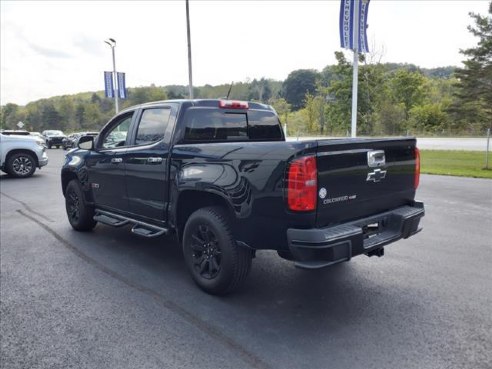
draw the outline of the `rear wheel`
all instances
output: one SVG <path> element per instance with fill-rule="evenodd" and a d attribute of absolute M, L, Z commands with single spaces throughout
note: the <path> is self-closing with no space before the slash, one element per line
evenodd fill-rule
<path fill-rule="evenodd" d="M 33 155 L 28 153 L 17 153 L 12 155 L 8 158 L 6 168 L 6 172 L 10 175 L 14 177 L 23 178 L 29 177 L 33 175 L 36 169 L 36 162 Z"/>
<path fill-rule="evenodd" d="M 188 220 L 184 229 L 183 244 L 183 251 L 186 264 L 196 284 L 207 293 L 221 295 L 229 293 L 238 288 L 248 275 L 251 265 L 252 252 L 247 248 L 238 246 L 232 234 L 230 224 L 224 211 L 219 207 L 207 207 L 195 211 Z"/>
<path fill-rule="evenodd" d="M 94 215 L 94 209 L 85 203 L 80 183 L 74 179 L 68 183 L 65 193 L 65 202 L 68 219 L 73 228 L 78 231 L 87 231 L 91 230 L 96 226 L 97 222 L 93 219 Z"/>

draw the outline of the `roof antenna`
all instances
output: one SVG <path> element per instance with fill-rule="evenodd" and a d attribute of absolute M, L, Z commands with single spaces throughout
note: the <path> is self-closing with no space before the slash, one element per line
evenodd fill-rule
<path fill-rule="evenodd" d="M 230 99 L 229 98 L 233 85 L 233 81 L 232 81 L 226 97 L 226 99 Z"/>

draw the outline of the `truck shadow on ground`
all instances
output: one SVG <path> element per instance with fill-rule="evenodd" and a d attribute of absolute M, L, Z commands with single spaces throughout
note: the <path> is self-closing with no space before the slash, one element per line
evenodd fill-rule
<path fill-rule="evenodd" d="M 318 270 L 306 270 L 296 269 L 291 262 L 280 259 L 275 252 L 259 252 L 253 263 L 252 270 L 244 286 L 233 294 L 221 297 L 208 295 L 195 286 L 185 267 L 180 247 L 175 240 L 168 238 L 143 239 L 128 233 L 128 229 L 117 229 L 98 225 L 95 232 L 81 235 L 90 239 L 76 246 L 80 251 L 90 253 L 83 244 L 95 242 L 115 264 L 107 266 L 116 273 L 122 274 L 134 284 L 154 292 L 155 296 L 170 301 L 195 317 L 207 317 L 207 321 L 220 322 L 226 331 L 228 324 L 252 334 L 267 328 L 279 334 L 283 332 L 292 336 L 292 331 L 313 334 L 340 330 L 344 321 L 363 325 L 383 319 L 397 319 L 404 314 L 419 316 L 425 315 L 424 304 L 415 304 L 415 291 L 405 291 L 405 288 L 383 279 L 376 274 L 366 275 L 367 267 L 364 263 L 344 263 Z"/>

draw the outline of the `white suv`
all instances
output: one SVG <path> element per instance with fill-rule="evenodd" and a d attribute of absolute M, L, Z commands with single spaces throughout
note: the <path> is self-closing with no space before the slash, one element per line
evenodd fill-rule
<path fill-rule="evenodd" d="M 39 168 L 48 164 L 48 155 L 47 157 L 45 142 L 41 139 L 34 136 L 4 135 L 0 132 L 0 169 L 6 173 L 14 177 L 30 177 L 35 171 L 37 166 Z"/>

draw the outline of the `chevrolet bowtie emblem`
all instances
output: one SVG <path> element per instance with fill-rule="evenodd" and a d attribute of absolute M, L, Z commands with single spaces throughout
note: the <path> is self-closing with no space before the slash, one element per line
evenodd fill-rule
<path fill-rule="evenodd" d="M 372 172 L 369 172 L 367 176 L 366 181 L 380 182 L 383 179 L 385 179 L 387 171 L 386 170 L 376 169 Z"/>

